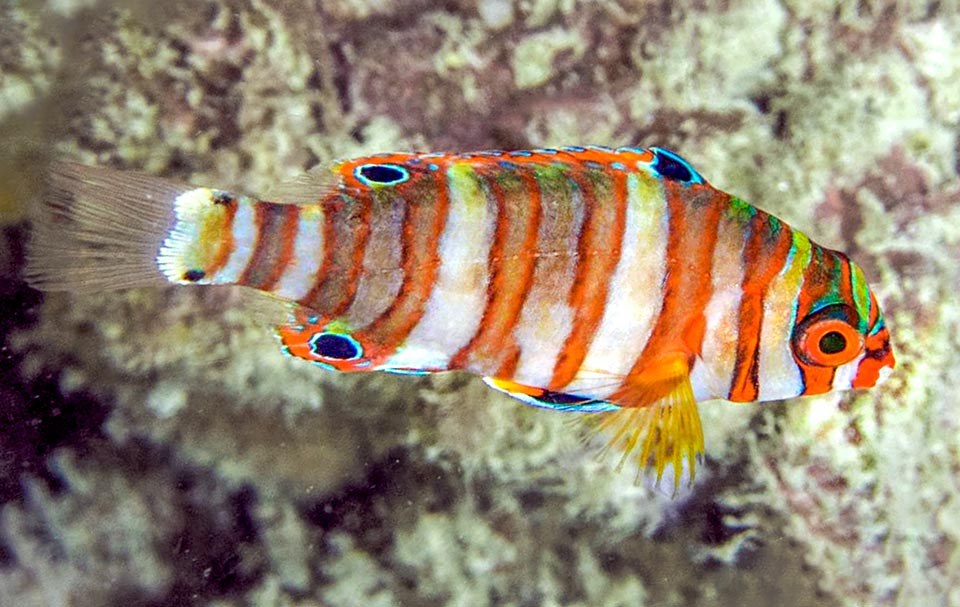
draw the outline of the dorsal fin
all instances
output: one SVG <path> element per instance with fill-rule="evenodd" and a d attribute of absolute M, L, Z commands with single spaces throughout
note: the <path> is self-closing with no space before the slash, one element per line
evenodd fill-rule
<path fill-rule="evenodd" d="M 317 204 L 332 190 L 338 187 L 340 179 L 335 169 L 339 162 L 320 164 L 314 168 L 283 181 L 272 187 L 265 193 L 264 200 L 281 203 L 303 205 Z"/>

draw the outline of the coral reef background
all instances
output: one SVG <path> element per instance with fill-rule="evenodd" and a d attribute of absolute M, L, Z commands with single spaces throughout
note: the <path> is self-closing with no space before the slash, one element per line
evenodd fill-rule
<path fill-rule="evenodd" d="M 642 0 L 200 0 L 188 2 L 40 0 L 0 3 L 0 474 L 0 605 L 517 605 L 960 605 L 960 304 L 960 9 L 956 1 Z M 328 374 L 280 354 L 268 331 L 248 314 L 243 297 L 230 290 L 175 289 L 94 295 L 38 294 L 20 282 L 26 217 L 49 159 L 62 157 L 260 194 L 319 161 L 387 150 L 514 148 L 586 143 L 669 147 L 686 156 L 711 182 L 782 217 L 823 244 L 846 251 L 863 266 L 885 306 L 900 367 L 881 389 L 758 406 L 709 403 L 702 406 L 709 457 L 694 490 L 675 502 L 596 461 L 559 414 L 528 409 L 458 374 L 419 379 Z"/>

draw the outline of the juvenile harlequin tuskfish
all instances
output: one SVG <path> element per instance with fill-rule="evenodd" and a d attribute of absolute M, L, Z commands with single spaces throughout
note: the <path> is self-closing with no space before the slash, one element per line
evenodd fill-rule
<path fill-rule="evenodd" d="M 894 367 L 894 360 L 883 316 L 860 268 L 841 253 L 821 247 L 776 218 L 709 185 L 686 161 L 665 149 L 570 147 L 560 149 L 454 154 L 387 154 L 341 162 L 316 170 L 279 189 L 269 202 L 217 189 L 183 186 L 153 177 L 74 165 L 56 166 L 29 254 L 28 279 L 47 290 L 109 289 L 158 284 L 243 285 L 288 303 L 277 330 L 285 352 L 328 369 L 421 374 L 459 369 L 482 377 L 490 387 L 536 407 L 589 414 L 624 460 L 655 469 L 658 480 L 670 464 L 678 483 L 684 465 L 691 472 L 704 447 L 697 402 L 717 398 L 740 402 L 773 400 L 874 385 Z"/>

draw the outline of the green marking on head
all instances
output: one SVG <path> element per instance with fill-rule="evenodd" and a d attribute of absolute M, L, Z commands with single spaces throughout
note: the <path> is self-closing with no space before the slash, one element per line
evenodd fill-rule
<path fill-rule="evenodd" d="M 771 239 L 776 239 L 778 236 L 783 226 L 782 222 L 777 218 L 771 215 L 767 215 L 767 222 L 770 228 L 770 233 Z"/>
<path fill-rule="evenodd" d="M 850 262 L 851 278 L 851 289 L 853 296 L 855 309 L 860 319 L 859 330 L 864 334 L 869 328 L 867 324 L 870 318 L 870 308 L 871 304 L 870 291 L 866 279 L 861 270 L 855 263 Z"/>
<path fill-rule="evenodd" d="M 729 205 L 726 211 L 726 215 L 729 219 L 743 223 L 750 221 L 757 213 L 757 209 L 748 203 L 736 197 L 732 197 L 729 202 Z"/>

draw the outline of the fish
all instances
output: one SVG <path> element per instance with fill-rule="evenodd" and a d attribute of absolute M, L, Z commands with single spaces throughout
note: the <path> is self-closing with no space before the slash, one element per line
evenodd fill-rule
<path fill-rule="evenodd" d="M 481 377 L 487 386 L 533 407 L 578 414 L 607 439 L 603 451 L 619 451 L 618 469 L 632 462 L 639 474 L 653 470 L 658 482 L 669 467 L 676 489 L 685 468 L 691 483 L 705 450 L 698 403 L 712 399 L 753 403 L 875 386 L 893 370 L 895 363 L 885 319 L 861 269 L 844 254 L 821 246 L 775 217 L 709 184 L 684 158 L 663 148 L 574 146 L 551 149 L 457 153 L 386 153 L 326 164 L 277 187 L 265 200 L 217 188 L 189 186 L 150 175 L 65 163 L 55 164 L 35 219 L 25 275 L 32 286 L 47 291 L 99 291 L 164 285 L 237 286 L 255 291 L 284 308 L 275 330 L 285 353 L 329 370 L 421 375 L 458 370 Z"/>

